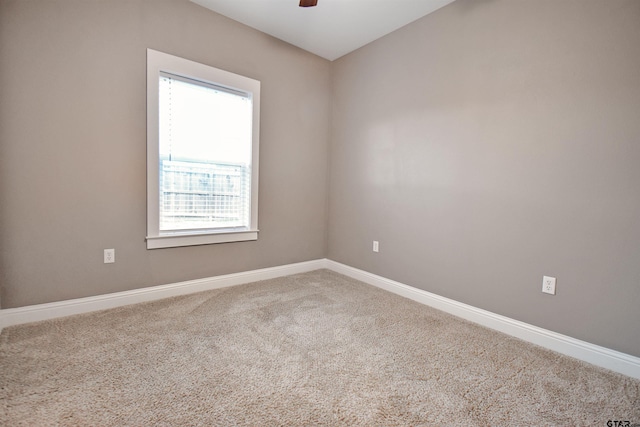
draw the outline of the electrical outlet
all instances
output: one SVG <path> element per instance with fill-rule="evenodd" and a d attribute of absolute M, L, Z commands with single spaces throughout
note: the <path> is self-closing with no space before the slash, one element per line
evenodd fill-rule
<path fill-rule="evenodd" d="M 547 276 L 543 276 L 543 280 L 542 291 L 544 293 L 555 295 L 556 283 L 556 278 Z"/>
<path fill-rule="evenodd" d="M 104 263 L 115 263 L 115 249 L 104 249 Z"/>
<path fill-rule="evenodd" d="M 379 252 L 379 242 L 377 241 L 373 241 L 373 252 Z"/>

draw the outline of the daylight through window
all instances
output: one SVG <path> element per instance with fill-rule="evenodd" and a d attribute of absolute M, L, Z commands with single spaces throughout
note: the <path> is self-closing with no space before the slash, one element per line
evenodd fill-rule
<path fill-rule="evenodd" d="M 160 96 L 160 166 L 160 231 L 211 228 L 249 227 L 251 174 L 251 100 L 245 93 L 234 93 L 192 80 L 180 79 L 164 73 L 159 76 Z"/>

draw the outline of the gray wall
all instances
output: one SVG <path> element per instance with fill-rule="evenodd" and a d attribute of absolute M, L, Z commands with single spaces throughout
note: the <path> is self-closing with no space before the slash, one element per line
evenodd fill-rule
<path fill-rule="evenodd" d="M 535 325 L 640 357 L 640 46 L 640 0 L 459 0 L 333 63 L 333 89 L 332 140 L 330 149 L 329 258 L 444 296 Z M 557 296 L 541 294 L 542 275 L 557 276 Z M 380 240 L 380 253 L 373 254 L 371 241 Z"/>
<path fill-rule="evenodd" d="M 70 299 L 321 258 L 326 255 L 327 167 L 330 109 L 330 63 L 185 0 L 165 1 L 0 0 L 0 287 L 3 308 Z M 260 169 L 259 241 L 147 251 L 144 238 L 146 233 L 146 48 L 156 49 L 254 78 L 262 82 Z M 103 248 L 116 248 L 116 264 L 103 264 Z"/>
<path fill-rule="evenodd" d="M 184 0 L 147 1 L 0 0 L 0 288 L 3 308 L 88 296 L 326 257 L 460 301 L 574 337 L 640 356 L 637 327 L 640 323 L 640 116 L 640 3 L 636 0 L 460 0 L 331 64 Z M 260 240 L 252 242 L 147 251 L 145 247 L 145 49 L 149 47 L 262 80 L 260 191 Z M 542 274 L 559 278 L 556 297 L 540 293 Z M 116 264 L 102 264 L 102 249 L 116 247 Z M 370 252 L 373 239 L 380 241 L 380 254 Z M 327 179 L 331 196 L 327 214 Z"/>

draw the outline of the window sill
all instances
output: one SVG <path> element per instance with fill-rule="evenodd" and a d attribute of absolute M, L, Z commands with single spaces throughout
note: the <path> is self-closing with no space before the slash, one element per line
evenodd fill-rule
<path fill-rule="evenodd" d="M 191 246 L 212 244 L 236 242 L 258 240 L 258 230 L 245 230 L 241 231 L 228 231 L 216 233 L 198 234 L 170 234 L 158 236 L 146 236 L 147 245 L 147 249 L 153 249 L 177 247 Z"/>

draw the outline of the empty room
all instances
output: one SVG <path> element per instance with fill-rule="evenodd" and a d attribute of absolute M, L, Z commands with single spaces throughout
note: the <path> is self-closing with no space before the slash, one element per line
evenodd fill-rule
<path fill-rule="evenodd" d="M 449 425 L 640 426 L 640 0 L 0 0 L 0 425 L 15 426 L 236 426 L 424 426 Z"/>

